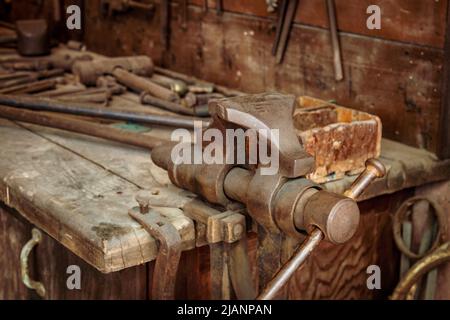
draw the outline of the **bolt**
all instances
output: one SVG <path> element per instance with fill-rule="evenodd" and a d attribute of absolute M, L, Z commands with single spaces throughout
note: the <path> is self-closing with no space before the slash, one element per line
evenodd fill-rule
<path fill-rule="evenodd" d="M 135 198 L 137 202 L 139 205 L 139 209 L 141 214 L 145 214 L 149 212 L 149 199 L 148 192 L 144 190 L 140 190 L 142 191 L 139 191 Z"/>

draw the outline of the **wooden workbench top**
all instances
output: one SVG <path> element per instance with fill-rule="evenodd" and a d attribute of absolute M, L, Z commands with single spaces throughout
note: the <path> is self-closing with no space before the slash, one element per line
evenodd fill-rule
<path fill-rule="evenodd" d="M 112 272 L 153 260 L 157 252 L 155 241 L 143 228 L 128 215 L 128 209 L 136 205 L 134 198 L 137 190 L 163 187 L 170 183 L 165 172 L 151 162 L 149 151 L 78 134 L 0 119 L 0 199 L 86 261 L 102 272 Z M 410 187 L 450 178 L 450 160 L 438 161 L 434 155 L 426 151 L 412 148 L 389 140 L 383 140 L 381 159 L 388 168 L 387 176 L 373 184 L 361 198 L 364 199 Z M 162 209 L 182 235 L 185 250 L 193 247 L 194 227 L 192 221 L 183 216 L 181 209 Z M 348 177 L 342 180 L 325 184 L 326 188 L 341 193 L 351 184 L 355 177 Z M 167 137 L 168 131 L 154 128 L 145 134 Z M 173 186 L 173 197 L 183 197 L 187 194 Z"/>

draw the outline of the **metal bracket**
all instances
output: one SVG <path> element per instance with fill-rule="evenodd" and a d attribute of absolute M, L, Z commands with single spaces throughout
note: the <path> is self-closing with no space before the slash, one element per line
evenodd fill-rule
<path fill-rule="evenodd" d="M 176 278 L 179 262 L 181 255 L 181 245 L 182 243 L 180 235 L 176 228 L 169 222 L 167 218 L 155 210 L 152 209 L 142 213 L 140 207 L 134 207 L 129 211 L 129 215 L 141 224 L 149 234 L 155 238 L 159 243 L 159 249 L 155 264 L 153 275 L 152 290 L 152 298 L 158 300 L 165 300 L 174 299 L 175 285 Z"/>

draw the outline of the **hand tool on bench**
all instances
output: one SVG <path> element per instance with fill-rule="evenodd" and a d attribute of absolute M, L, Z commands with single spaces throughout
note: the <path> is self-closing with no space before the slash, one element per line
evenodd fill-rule
<path fill-rule="evenodd" d="M 178 95 L 172 91 L 142 76 L 151 76 L 153 72 L 153 62 L 148 56 L 137 56 L 135 57 L 128 57 L 108 58 L 89 61 L 76 61 L 73 65 L 72 72 L 79 77 L 81 83 L 88 85 L 94 85 L 99 77 L 105 75 L 111 75 L 115 77 L 117 81 L 130 89 L 139 93 L 146 92 L 158 98 L 169 101 L 175 101 L 179 99 Z"/>
<path fill-rule="evenodd" d="M 12 43 L 17 41 L 17 36 L 14 34 L 6 34 L 4 35 L 0 35 L 0 45 L 3 44 L 7 44 Z"/>
<path fill-rule="evenodd" d="M 298 0 L 283 0 L 281 6 L 279 13 L 279 16 L 277 24 L 276 35 L 273 47 L 272 48 L 272 53 L 276 58 L 276 63 L 278 64 L 282 63 L 289 39 L 290 34 L 295 16 L 298 4 Z"/>
<path fill-rule="evenodd" d="M 64 130 L 101 138 L 147 149 L 151 149 L 161 144 L 168 144 L 167 140 L 144 136 L 140 134 L 115 128 L 110 126 L 78 119 L 79 118 L 44 113 L 40 112 L 14 108 L 0 105 L 0 117 L 15 121 L 25 122 Z"/>
<path fill-rule="evenodd" d="M 123 112 L 111 110 L 107 108 L 98 107 L 97 105 L 60 101 L 39 97 L 18 96 L 10 95 L 0 95 L 0 109 L 3 110 L 1 105 L 5 105 L 13 107 L 41 111 L 46 111 L 94 117 L 117 120 L 157 125 L 187 128 L 194 128 L 194 122 L 198 121 L 204 125 L 210 123 L 202 119 L 197 119 L 192 117 L 155 115 L 146 113 Z"/>
<path fill-rule="evenodd" d="M 167 69 L 161 67 L 155 66 L 154 69 L 155 73 L 161 74 L 165 76 L 184 81 L 188 86 L 189 91 L 197 93 L 212 93 L 214 91 L 222 94 L 226 96 L 235 96 L 244 95 L 244 93 L 240 91 L 231 89 L 218 85 L 203 81 L 203 80 Z M 200 92 L 194 89 L 202 89 Z"/>
<path fill-rule="evenodd" d="M 355 200 L 375 178 L 383 176 L 385 171 L 384 166 L 377 160 L 368 160 L 366 170 L 359 176 L 344 196 L 324 190 L 320 186 L 303 177 L 313 169 L 313 159 L 300 145 L 293 126 L 292 115 L 295 101 L 295 97 L 271 93 L 213 100 L 210 104 L 210 111 L 214 117 L 209 128 L 223 130 L 227 128 L 260 129 L 278 129 L 280 140 L 270 145 L 277 146 L 271 152 L 279 152 L 280 166 L 278 173 L 274 175 L 263 175 L 260 163 L 257 167 L 234 164 L 215 165 L 179 163 L 175 164 L 171 159 L 172 146 L 158 146 L 152 150 L 152 159 L 156 165 L 167 170 L 172 183 L 179 187 L 195 193 L 213 206 L 227 207 L 236 202 L 243 204 L 251 218 L 256 222 L 263 235 L 258 250 L 260 280 L 262 290 L 257 299 L 274 299 L 292 275 L 323 239 L 337 245 L 348 241 L 355 233 L 359 223 L 359 210 Z M 280 248 L 275 245 L 278 238 L 287 237 L 297 241 L 303 238 L 305 232 L 309 235 L 284 266 L 281 265 Z M 260 267 L 269 261 L 270 265 L 264 268 Z M 269 135 L 263 139 L 273 139 Z"/>
<path fill-rule="evenodd" d="M 18 51 L 21 55 L 26 56 L 47 55 L 50 51 L 50 46 L 49 31 L 47 21 L 43 19 L 39 19 L 35 20 L 18 20 L 16 23 L 17 41 L 17 45 Z"/>
<path fill-rule="evenodd" d="M 188 91 L 188 87 L 186 83 L 183 81 L 171 78 L 163 75 L 157 74 L 154 73 L 150 79 L 151 80 L 156 83 L 171 90 L 181 96 L 185 95 Z"/>
<path fill-rule="evenodd" d="M 52 67 L 50 62 L 44 59 L 30 59 L 32 60 L 25 61 L 21 61 L 9 63 L 4 63 L 3 65 L 6 69 L 10 69 L 20 71 L 41 71 L 48 70 Z"/>
<path fill-rule="evenodd" d="M 156 98 L 152 96 L 145 92 L 141 94 L 140 100 L 142 104 L 146 104 L 154 106 L 174 112 L 181 114 L 195 116 L 204 117 L 209 116 L 209 112 L 207 108 L 193 106 L 192 108 L 188 108 L 176 103 L 171 102 Z"/>
<path fill-rule="evenodd" d="M 33 82 L 10 87 L 0 90 L 0 94 L 16 94 L 14 95 L 27 94 L 36 93 L 48 90 L 51 90 L 55 88 L 57 83 L 57 80 L 53 79 L 47 79 L 43 80 L 40 80 Z"/>
<path fill-rule="evenodd" d="M 35 73 L 31 73 L 25 76 L 15 79 L 4 82 L 0 84 L 0 93 L 5 93 L 14 92 L 14 87 L 20 85 L 29 85 L 36 82 L 40 80 L 47 79 L 64 75 L 64 70 L 60 69 L 54 69 L 52 70 L 47 70 L 39 71 Z"/>
<path fill-rule="evenodd" d="M 336 19 L 335 6 L 334 0 L 326 0 L 326 3 L 329 21 L 330 34 L 331 42 L 333 53 L 333 58 L 335 78 L 336 81 L 339 81 L 343 79 L 343 69 L 342 64 L 341 51 Z"/>

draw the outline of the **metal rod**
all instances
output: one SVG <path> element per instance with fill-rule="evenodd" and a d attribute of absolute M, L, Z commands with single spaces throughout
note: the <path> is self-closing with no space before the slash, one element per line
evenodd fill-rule
<path fill-rule="evenodd" d="M 283 61 L 284 55 L 287 47 L 290 34 L 292 27 L 293 21 L 297 10 L 298 0 L 289 0 L 288 3 L 285 16 L 280 36 L 279 43 L 277 48 L 276 59 L 276 63 L 279 64 Z"/>
<path fill-rule="evenodd" d="M 146 104 L 164 109 L 170 111 L 186 115 L 205 117 L 210 115 L 207 108 L 190 108 L 184 107 L 177 103 L 166 101 L 152 96 L 146 93 L 141 95 L 141 103 Z"/>
<path fill-rule="evenodd" d="M 339 81 L 343 79 L 343 71 L 342 64 L 341 51 L 337 26 L 337 25 L 334 0 L 326 0 L 329 22 L 330 31 L 331 35 L 331 42 L 333 50 L 333 56 L 335 76 L 335 81 Z"/>
<path fill-rule="evenodd" d="M 166 76 L 174 79 L 183 80 L 186 84 L 191 85 L 201 84 L 210 85 L 219 93 L 221 93 L 227 96 L 235 96 L 244 95 L 245 93 L 234 89 L 230 89 L 226 87 L 214 84 L 201 80 L 195 77 L 190 76 L 171 70 L 156 66 L 153 67 L 155 72 Z"/>
<path fill-rule="evenodd" d="M 257 298 L 257 300 L 269 300 L 273 299 L 282 287 L 288 282 L 292 275 L 304 262 L 309 256 L 313 250 L 317 247 L 324 236 L 322 232 L 318 229 L 314 229 L 308 237 L 296 251 L 292 258 L 285 264 L 275 276 L 267 285 L 266 287 Z"/>
<path fill-rule="evenodd" d="M 153 114 L 123 112 L 110 110 L 93 105 L 83 104 L 70 102 L 57 101 L 45 98 L 8 95 L 0 95 L 0 104 L 7 105 L 12 107 L 55 112 L 70 114 L 87 116 L 143 123 L 152 124 L 175 127 L 194 128 L 194 121 L 201 121 L 205 127 L 210 123 L 204 120 L 192 117 L 152 115 Z"/>
<path fill-rule="evenodd" d="M 278 13 L 278 17 L 276 29 L 275 39 L 272 48 L 272 55 L 275 56 L 277 52 L 280 39 L 281 32 L 282 30 L 286 12 L 287 4 L 289 0 L 281 0 L 281 3 L 280 8 Z"/>
<path fill-rule="evenodd" d="M 36 81 L 31 83 L 27 83 L 15 86 L 10 87 L 0 90 L 0 94 L 26 94 L 39 92 L 51 89 L 54 89 L 56 85 L 56 80 L 39 80 L 41 81 Z"/>
<path fill-rule="evenodd" d="M 162 144 L 168 144 L 170 141 L 165 140 L 136 133 L 122 130 L 109 126 L 77 119 L 76 117 L 60 116 L 33 111 L 13 108 L 12 107 L 0 106 L 0 117 L 16 121 L 21 121 L 69 131 L 97 137 L 144 148 L 151 149 Z"/>

